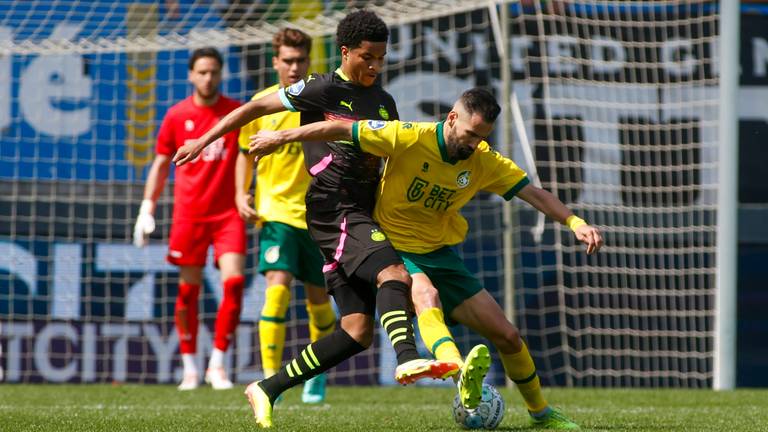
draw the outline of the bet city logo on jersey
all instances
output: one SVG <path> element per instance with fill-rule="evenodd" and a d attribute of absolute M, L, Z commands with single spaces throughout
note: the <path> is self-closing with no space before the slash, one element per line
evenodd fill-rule
<path fill-rule="evenodd" d="M 445 211 L 454 203 L 453 198 L 457 190 L 443 187 L 434 183 L 431 187 L 429 182 L 418 177 L 414 177 L 406 193 L 406 197 L 409 202 L 421 202 L 425 208 L 430 208 L 439 211 Z"/>

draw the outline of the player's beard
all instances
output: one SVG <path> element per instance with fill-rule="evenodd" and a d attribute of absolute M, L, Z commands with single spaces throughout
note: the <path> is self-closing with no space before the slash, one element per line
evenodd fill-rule
<path fill-rule="evenodd" d="M 460 145 L 456 147 L 455 154 L 456 152 L 455 158 L 459 160 L 464 160 L 468 159 L 472 155 L 474 151 L 475 150 L 468 146 L 462 146 Z"/>
<path fill-rule="evenodd" d="M 449 130 L 446 137 L 447 144 L 450 153 L 452 153 L 451 157 L 457 160 L 465 160 L 469 158 L 475 150 L 469 146 L 465 146 L 457 143 L 458 140 L 454 131 L 453 130 Z"/>
<path fill-rule="evenodd" d="M 215 87 L 208 90 L 209 89 L 203 89 L 202 91 L 199 89 L 196 90 L 199 97 L 204 100 L 207 101 L 211 101 L 215 100 L 218 96 L 219 93 L 218 88 Z"/>

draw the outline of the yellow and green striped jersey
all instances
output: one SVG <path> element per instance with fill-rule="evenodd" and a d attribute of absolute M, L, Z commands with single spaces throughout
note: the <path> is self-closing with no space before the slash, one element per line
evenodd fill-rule
<path fill-rule="evenodd" d="M 301 142 L 293 142 L 284 145 L 274 153 L 259 159 L 257 169 L 256 179 L 255 208 L 261 220 L 284 223 L 300 229 L 307 229 L 306 218 L 305 197 L 311 178 L 305 167 Z M 247 153 L 249 146 L 249 137 L 259 130 L 282 130 L 300 127 L 300 113 L 284 111 L 257 118 L 240 129 L 239 142 L 240 150 Z M 263 96 L 277 91 L 280 86 L 274 85 L 254 95 L 252 99 L 257 99 Z"/>
<path fill-rule="evenodd" d="M 527 174 L 511 160 L 492 150 L 485 141 L 481 142 L 475 152 L 466 160 L 452 160 L 448 155 L 443 135 L 443 123 L 419 123 L 413 122 L 364 120 L 353 124 L 353 142 L 366 152 L 388 158 L 378 190 L 374 217 L 397 250 L 413 253 L 427 253 L 448 245 L 454 245 L 464 241 L 469 224 L 460 213 L 461 208 L 465 205 L 481 190 L 498 194 L 509 200 L 529 182 Z"/>

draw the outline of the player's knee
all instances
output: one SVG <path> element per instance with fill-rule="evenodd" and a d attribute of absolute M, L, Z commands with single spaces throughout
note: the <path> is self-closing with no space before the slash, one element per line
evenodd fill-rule
<path fill-rule="evenodd" d="M 510 325 L 504 327 L 498 334 L 493 342 L 501 353 L 514 353 L 519 352 L 522 348 L 522 342 L 519 331 L 516 327 L 510 324 Z"/>
<path fill-rule="evenodd" d="M 235 301 L 239 302 L 242 298 L 243 293 L 245 284 L 245 279 L 243 275 L 235 275 L 225 279 L 223 283 L 223 290 L 224 298 L 229 298 Z"/>
<path fill-rule="evenodd" d="M 356 342 L 366 349 L 372 345 L 373 339 L 373 332 L 364 332 L 359 334 L 350 335 Z"/>
<path fill-rule="evenodd" d="M 199 294 L 200 286 L 196 284 L 184 283 L 180 283 L 178 287 L 177 298 L 177 305 L 187 306 L 194 302 L 198 299 Z"/>
<path fill-rule="evenodd" d="M 439 298 L 439 294 L 437 290 L 434 286 L 415 284 L 417 285 L 412 286 L 411 291 L 412 300 L 417 314 L 420 314 L 423 310 L 437 307 L 438 309 L 441 305 Z"/>
<path fill-rule="evenodd" d="M 342 319 L 341 327 L 359 344 L 367 349 L 372 344 L 373 340 L 373 327 L 372 323 L 364 322 L 361 320 L 354 320 Z"/>
<path fill-rule="evenodd" d="M 410 287 L 412 284 L 412 280 L 408 272 L 403 264 L 398 264 L 396 265 L 391 265 L 380 271 L 377 277 L 377 285 L 381 286 L 384 282 L 392 280 L 401 282 L 405 284 Z"/>
<path fill-rule="evenodd" d="M 265 277 L 267 286 L 281 285 L 290 286 L 293 279 L 291 272 L 280 270 L 271 270 L 266 272 Z"/>

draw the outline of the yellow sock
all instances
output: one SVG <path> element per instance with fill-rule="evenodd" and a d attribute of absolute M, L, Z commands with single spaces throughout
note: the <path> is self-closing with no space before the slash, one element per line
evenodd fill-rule
<path fill-rule="evenodd" d="M 336 317 L 332 307 L 330 301 L 322 304 L 313 304 L 308 301 L 306 303 L 306 308 L 308 313 L 309 321 L 310 341 L 314 342 L 323 337 L 335 331 Z"/>
<path fill-rule="evenodd" d="M 418 317 L 418 324 L 421 337 L 426 346 L 433 355 L 439 360 L 456 362 L 460 367 L 463 364 L 462 357 L 445 323 L 442 310 L 438 308 L 430 308 L 423 311 Z"/>
<path fill-rule="evenodd" d="M 261 316 L 259 322 L 259 336 L 261 351 L 262 366 L 265 376 L 269 373 L 273 374 L 280 369 L 286 334 L 285 318 L 291 296 L 289 288 L 284 285 L 275 285 L 266 288 L 265 302 L 261 312 Z"/>
<path fill-rule="evenodd" d="M 539 378 L 536 373 L 536 369 L 526 345 L 522 341 L 522 349 L 519 353 L 509 354 L 499 353 L 506 373 L 509 378 L 514 381 L 524 400 L 528 410 L 533 413 L 537 413 L 545 409 L 548 405 L 542 393 Z"/>

